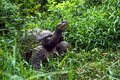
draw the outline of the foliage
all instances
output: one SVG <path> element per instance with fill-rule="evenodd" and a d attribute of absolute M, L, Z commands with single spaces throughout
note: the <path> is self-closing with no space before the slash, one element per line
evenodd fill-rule
<path fill-rule="evenodd" d="M 10 0 L 13 4 L 16 3 L 20 9 L 20 13 L 24 16 L 25 15 L 29 15 L 30 14 L 34 16 L 34 15 L 38 14 L 38 11 L 42 12 L 41 11 L 43 10 L 39 8 L 43 8 L 43 6 L 47 4 L 47 0 L 36 0 L 38 1 L 34 0 Z"/>
<path fill-rule="evenodd" d="M 119 71 L 120 65 L 119 57 L 120 55 L 120 26 L 120 1 L 118 0 L 0 0 L 0 56 L 0 79 L 3 80 L 17 80 L 15 79 L 23 80 L 27 80 L 31 79 L 32 80 L 36 79 L 43 80 L 47 80 L 51 79 L 56 80 L 71 79 L 69 80 L 82 79 L 103 79 L 107 80 L 119 79 L 120 77 L 120 69 Z M 22 49 L 20 48 L 21 44 L 20 39 L 22 35 L 22 33 L 29 29 L 33 28 L 38 27 L 42 29 L 47 29 L 51 31 L 54 31 L 55 27 L 56 24 L 61 21 L 66 19 L 69 23 L 69 27 L 67 28 L 63 34 L 64 39 L 70 43 L 72 48 L 72 50 L 67 52 L 66 54 L 62 54 L 61 56 L 56 56 L 54 55 L 49 58 L 48 59 L 48 63 L 43 67 L 41 62 L 41 67 L 40 71 L 37 71 L 33 70 L 30 64 L 24 60 L 21 52 L 25 52 L 24 51 L 23 47 Z"/>
<path fill-rule="evenodd" d="M 108 48 L 110 47 L 115 49 L 120 47 L 119 37 L 120 37 L 120 32 L 119 24 L 120 26 L 119 17 L 120 13 L 119 12 L 119 4 L 116 2 L 110 1 L 106 1 L 102 2 L 102 4 L 97 6 L 90 6 L 90 8 L 89 9 L 85 9 L 89 7 L 87 6 L 85 1 L 79 0 L 75 2 L 73 2 L 67 1 L 59 4 L 55 6 L 53 6 L 54 4 L 50 7 L 49 7 L 48 11 L 52 13 L 48 15 L 51 17 L 57 19 L 55 20 L 63 19 L 67 19 L 69 21 L 70 25 L 70 27 L 68 31 L 67 29 L 66 35 L 68 35 L 68 37 L 67 37 L 70 42 L 72 42 L 72 46 L 73 44 L 74 46 L 77 41 L 78 46 L 82 46 L 78 48 L 82 48 L 91 49 L 95 47 Z M 102 7 L 101 5 L 105 5 Z M 76 33 L 74 32 L 77 31 Z M 118 6 L 115 6 L 116 5 Z M 67 33 L 68 32 L 70 33 Z"/>

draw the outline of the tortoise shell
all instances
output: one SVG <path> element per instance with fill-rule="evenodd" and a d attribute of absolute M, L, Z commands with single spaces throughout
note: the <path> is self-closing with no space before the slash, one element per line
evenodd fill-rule
<path fill-rule="evenodd" d="M 66 47 L 69 45 L 67 44 L 66 46 L 66 43 L 60 41 L 63 41 L 62 37 L 60 36 L 62 36 L 62 32 L 65 30 L 68 25 L 68 23 L 65 19 L 65 21 L 63 21 L 59 23 L 58 24 L 56 27 L 56 28 L 54 33 L 48 30 L 42 30 L 42 32 L 39 28 L 35 28 L 31 30 L 29 30 L 25 33 L 23 35 L 23 40 L 25 40 L 25 43 L 26 41 L 28 48 L 27 46 L 28 51 L 27 49 L 28 52 L 26 54 L 26 60 L 28 60 L 29 61 L 31 57 L 31 61 L 30 61 L 34 69 L 39 69 L 40 67 L 40 61 L 44 62 L 44 63 L 46 62 L 46 58 L 50 56 L 51 53 L 54 53 L 55 49 L 57 53 L 65 52 L 66 50 L 65 46 Z"/>
<path fill-rule="evenodd" d="M 42 32 L 39 28 L 35 28 L 31 30 L 29 30 L 23 34 L 23 40 L 24 40 L 28 43 L 32 42 L 32 43 L 36 44 L 41 42 L 41 40 L 48 36 L 52 36 L 53 34 L 54 33 L 48 30 L 42 30 Z"/>

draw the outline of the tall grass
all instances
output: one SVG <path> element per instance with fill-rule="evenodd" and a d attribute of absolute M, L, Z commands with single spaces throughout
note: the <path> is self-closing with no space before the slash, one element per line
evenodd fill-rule
<path fill-rule="evenodd" d="M 27 10 L 28 6 L 32 4 L 26 5 L 25 10 L 19 10 L 24 3 L 17 3 L 11 2 L 7 0 L 3 0 L 1 1 L 0 2 L 0 26 L 6 30 L 1 29 L 0 32 L 0 79 L 3 80 L 58 80 L 81 80 L 87 79 L 91 80 L 93 79 L 100 80 L 119 80 L 120 76 L 120 53 L 120 27 L 119 29 L 120 23 L 120 1 L 118 0 L 75 0 L 77 1 L 71 0 L 64 0 L 63 2 L 59 3 L 54 0 L 51 2 L 48 0 L 47 8 L 48 8 L 46 12 L 42 12 L 40 13 L 35 9 L 33 10 L 37 11 L 36 16 L 31 16 L 28 11 L 27 15 L 23 15 Z M 65 31 L 63 34 L 64 39 L 70 43 L 71 47 L 71 51 L 67 51 L 67 53 L 65 53 L 59 56 L 54 55 L 50 57 L 46 60 L 48 61 L 44 67 L 41 62 L 41 69 L 38 71 L 33 70 L 31 65 L 23 58 L 22 54 L 25 52 L 23 48 L 22 49 L 20 48 L 21 44 L 22 41 L 20 40 L 23 32 L 29 29 L 33 28 L 38 27 L 42 29 L 46 29 L 52 31 L 54 31 L 55 27 L 56 24 L 61 21 L 66 19 L 69 23 L 69 26 Z M 19 11 L 24 11 L 22 12 Z"/>

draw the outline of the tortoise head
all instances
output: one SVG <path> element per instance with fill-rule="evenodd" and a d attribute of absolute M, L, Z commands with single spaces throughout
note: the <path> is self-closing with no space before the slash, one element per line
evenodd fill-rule
<path fill-rule="evenodd" d="M 56 30 L 63 31 L 68 27 L 68 21 L 66 20 L 63 21 L 57 24 L 56 29 Z"/>

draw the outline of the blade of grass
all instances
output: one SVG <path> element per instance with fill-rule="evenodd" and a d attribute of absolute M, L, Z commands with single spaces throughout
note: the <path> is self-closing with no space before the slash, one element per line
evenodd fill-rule
<path fill-rule="evenodd" d="M 61 74 L 65 74 L 70 72 L 68 71 L 61 71 L 57 72 L 53 72 L 41 74 L 30 77 L 24 80 L 29 80 L 34 79 L 38 77 L 43 77 L 52 75 Z"/>
<path fill-rule="evenodd" d="M 63 59 L 58 65 L 59 68 L 63 62 L 68 58 L 67 54 Z"/>
<path fill-rule="evenodd" d="M 69 80 L 72 80 L 73 72 L 73 62 L 71 60 L 70 69 L 69 76 Z"/>

